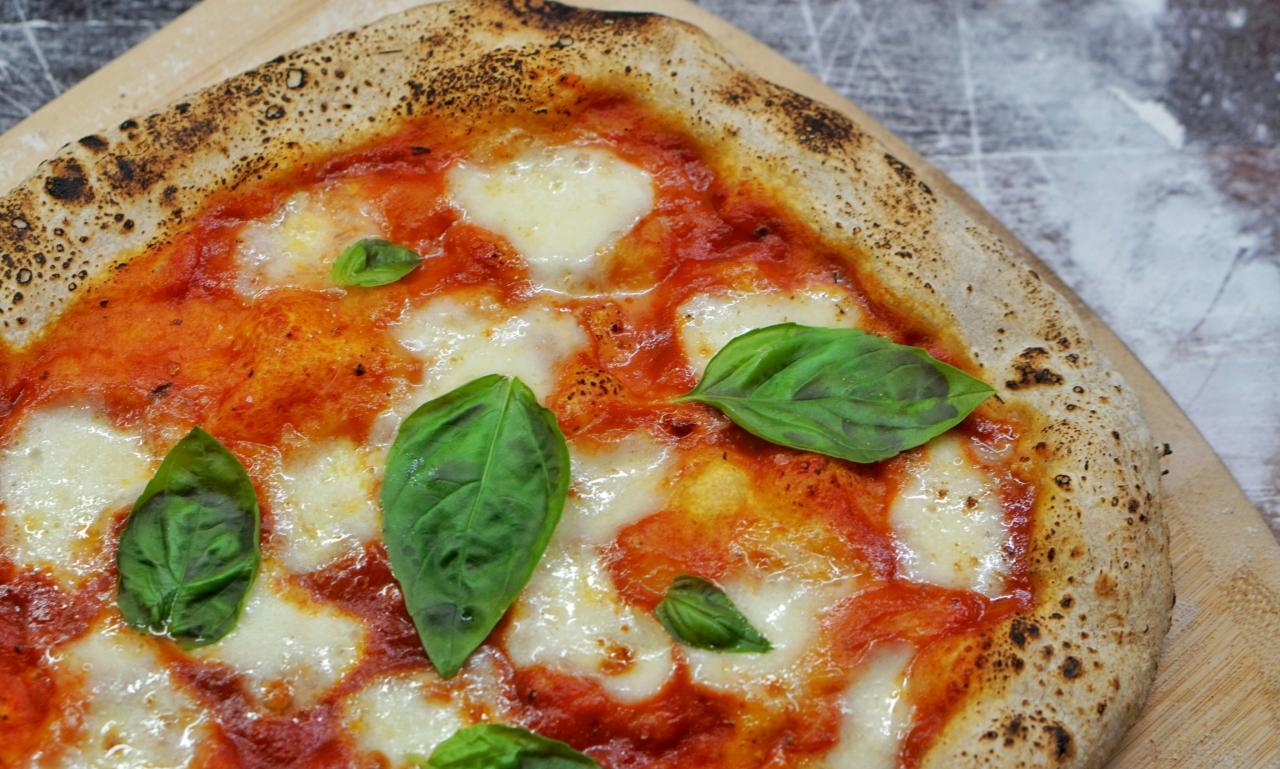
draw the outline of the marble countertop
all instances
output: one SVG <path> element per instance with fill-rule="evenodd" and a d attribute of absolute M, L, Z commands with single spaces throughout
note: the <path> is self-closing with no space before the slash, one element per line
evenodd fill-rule
<path fill-rule="evenodd" d="M 1054 269 L 1113 327 L 1185 409 L 1280 535 L 1280 389 L 1272 381 L 1280 371 L 1280 48 L 1280 4 L 1274 0 L 939 0 L 700 0 L 701 4 L 783 52 L 876 117 L 965 187 Z M 0 0 L 0 132 L 186 10 L 189 0 Z"/>

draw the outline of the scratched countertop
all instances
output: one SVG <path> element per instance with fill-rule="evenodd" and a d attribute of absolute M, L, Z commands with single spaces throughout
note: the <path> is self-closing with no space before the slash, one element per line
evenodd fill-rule
<path fill-rule="evenodd" d="M 1280 536 L 1280 333 L 1280 6 L 1275 0 L 701 0 L 704 5 L 787 55 L 873 115 L 955 179 L 1007 225 L 1115 329 L 1191 417 Z M 190 0 L 0 0 L 0 132 L 155 31 L 192 4 Z"/>

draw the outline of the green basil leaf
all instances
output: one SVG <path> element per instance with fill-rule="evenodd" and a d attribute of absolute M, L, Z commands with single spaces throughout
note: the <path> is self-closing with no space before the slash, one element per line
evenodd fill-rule
<path fill-rule="evenodd" d="M 676 640 L 688 646 L 719 651 L 763 653 L 772 650 L 770 642 L 755 628 L 717 585 L 701 577 L 681 574 L 673 580 L 664 597 L 655 608 L 654 613 L 660 622 Z"/>
<path fill-rule="evenodd" d="M 392 571 L 404 592 L 405 601 L 428 656 L 443 677 L 451 677 L 484 640 L 527 583 L 560 518 L 569 485 L 568 447 L 552 412 L 540 406 L 531 390 L 521 380 L 490 374 L 421 406 L 403 422 L 389 455 L 382 489 L 383 533 Z"/>
<path fill-rule="evenodd" d="M 427 760 L 417 756 L 410 757 L 418 766 L 430 769 L 599 769 L 600 765 L 590 757 L 575 750 L 565 743 L 541 736 L 525 729 L 497 724 L 480 724 L 461 729 L 436 747 Z"/>
<path fill-rule="evenodd" d="M 191 647 L 213 643 L 233 630 L 259 566 L 259 510 L 256 494 L 244 467 L 222 444 L 197 426 L 171 449 L 132 508 L 120 538 L 117 556 L 119 579 L 117 603 L 125 622 L 135 628 L 168 635 Z"/>
<path fill-rule="evenodd" d="M 330 273 L 332 281 L 341 286 L 376 287 L 396 282 L 410 273 L 421 263 L 422 257 L 411 249 L 382 239 L 368 238 L 357 241 L 346 248 L 333 263 Z"/>
<path fill-rule="evenodd" d="M 934 358 L 922 349 L 898 344 L 860 330 L 817 328 L 787 323 L 754 330 L 733 339 L 711 360 L 697 388 L 676 400 L 701 402 L 715 407 L 748 432 L 773 443 L 862 463 L 876 462 L 922 444 L 953 427 L 995 392 L 990 386 L 956 368 Z"/>

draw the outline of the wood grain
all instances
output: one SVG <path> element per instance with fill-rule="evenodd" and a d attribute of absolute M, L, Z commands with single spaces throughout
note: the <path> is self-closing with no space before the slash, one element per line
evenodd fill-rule
<path fill-rule="evenodd" d="M 684 19 L 706 29 L 752 68 L 772 80 L 845 111 L 916 169 L 938 193 L 950 196 L 1003 237 L 1028 262 L 1072 301 L 1099 345 L 1139 394 L 1154 432 L 1175 450 L 1166 460 L 1162 495 L 1170 525 L 1178 601 L 1155 689 L 1140 721 L 1131 731 L 1111 765 L 1115 769 L 1167 767 L 1280 768 L 1280 547 L 1224 466 L 1168 395 L 1108 328 L 997 221 L 919 155 L 853 105 L 777 53 L 722 20 L 682 0 L 605 0 L 587 3 L 597 7 L 654 10 Z M 374 0 L 355 4 L 346 0 L 206 0 L 141 45 L 76 86 L 0 138 L 0 188 L 14 185 L 62 143 L 155 107 L 299 45 L 414 4 L 411 0 Z"/>

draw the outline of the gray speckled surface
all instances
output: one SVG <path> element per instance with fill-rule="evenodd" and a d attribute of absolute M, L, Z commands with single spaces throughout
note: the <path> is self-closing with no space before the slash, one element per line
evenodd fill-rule
<path fill-rule="evenodd" d="M 772 45 L 857 103 L 954 177 L 1055 269 L 1129 344 L 1206 435 L 1273 526 L 1280 533 L 1280 390 L 1271 381 L 1280 371 L 1280 92 L 1280 3 L 1275 0 L 811 0 L 795 3 L 760 0 L 699 0 L 707 7 Z M 190 4 L 187 0 L 0 0 L 0 131 L 154 31 Z"/>

